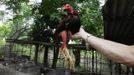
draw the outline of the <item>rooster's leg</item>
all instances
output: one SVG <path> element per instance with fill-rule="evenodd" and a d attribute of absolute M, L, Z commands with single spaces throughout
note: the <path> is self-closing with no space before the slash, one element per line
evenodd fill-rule
<path fill-rule="evenodd" d="M 72 58 L 69 53 L 68 49 L 67 48 L 67 38 L 68 40 L 67 36 L 67 32 L 66 31 L 62 31 L 60 34 L 60 35 L 62 39 L 63 43 L 60 49 L 60 51 L 63 55 L 65 59 L 66 68 L 68 64 L 68 68 L 72 69 L 73 71 L 74 67 L 74 62 Z"/>
<path fill-rule="evenodd" d="M 61 36 L 63 43 L 61 47 L 63 48 L 67 48 L 67 32 L 66 31 L 62 31 L 61 34 Z"/>

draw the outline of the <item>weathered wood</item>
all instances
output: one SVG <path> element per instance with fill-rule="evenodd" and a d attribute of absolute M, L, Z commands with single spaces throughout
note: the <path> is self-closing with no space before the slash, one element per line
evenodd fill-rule
<path fill-rule="evenodd" d="M 61 46 L 61 44 L 57 44 L 52 42 L 53 43 L 41 42 L 37 41 L 25 40 L 21 40 L 11 39 L 7 39 L 6 42 L 8 43 L 12 43 L 23 44 L 21 45 L 25 44 L 23 45 L 28 44 L 37 45 L 35 44 L 41 45 L 45 45 L 50 47 L 54 46 L 59 47 Z M 86 50 L 86 46 L 83 44 L 68 44 L 68 47 L 71 48 L 82 50 Z M 94 48 L 90 48 L 90 50 L 94 50 Z"/>
<path fill-rule="evenodd" d="M 35 50 L 35 54 L 34 61 L 36 65 L 38 60 L 38 55 L 39 45 L 35 45 L 36 49 Z"/>
<path fill-rule="evenodd" d="M 75 58 L 75 65 L 76 67 L 80 67 L 80 50 L 79 49 L 75 49 L 77 50 L 73 51 Z"/>
<path fill-rule="evenodd" d="M 44 67 L 48 67 L 48 53 L 49 49 L 48 51 L 49 47 L 47 46 L 45 46 L 44 57 L 43 59 Z"/>
<path fill-rule="evenodd" d="M 59 47 L 54 47 L 54 54 L 53 61 L 52 68 L 56 68 L 57 61 L 58 59 L 59 51 Z"/>

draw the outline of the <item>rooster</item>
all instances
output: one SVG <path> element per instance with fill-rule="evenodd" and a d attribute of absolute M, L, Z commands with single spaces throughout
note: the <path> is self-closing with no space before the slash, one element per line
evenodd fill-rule
<path fill-rule="evenodd" d="M 68 50 L 67 45 L 69 39 L 67 35 L 68 32 L 71 32 L 72 35 L 78 32 L 81 25 L 80 24 L 80 19 L 78 15 L 78 12 L 75 10 L 73 8 L 70 4 L 64 4 L 63 8 L 68 14 L 65 16 L 57 27 L 56 32 L 55 30 L 55 34 L 61 36 L 63 43 L 60 49 L 60 51 L 63 55 L 65 59 L 65 64 L 68 64 L 70 69 L 73 69 L 74 67 L 74 61 L 71 57 Z"/>

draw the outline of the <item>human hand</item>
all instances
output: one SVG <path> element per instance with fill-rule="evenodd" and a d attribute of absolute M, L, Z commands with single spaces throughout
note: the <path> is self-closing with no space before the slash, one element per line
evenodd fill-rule
<path fill-rule="evenodd" d="M 82 28 L 80 28 L 79 31 L 80 32 L 78 32 L 73 35 L 71 33 L 71 39 L 80 38 L 84 39 L 88 36 L 86 35 L 90 35 Z"/>

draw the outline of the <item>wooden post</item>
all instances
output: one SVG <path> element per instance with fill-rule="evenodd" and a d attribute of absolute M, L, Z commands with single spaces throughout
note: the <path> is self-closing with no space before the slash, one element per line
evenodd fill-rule
<path fill-rule="evenodd" d="M 59 51 L 59 47 L 54 46 L 54 54 L 53 61 L 52 68 L 56 68 L 57 61 L 58 59 Z"/>
<path fill-rule="evenodd" d="M 76 67 L 80 67 L 80 49 L 78 48 L 74 51 L 73 51 L 75 58 L 75 65 Z"/>
<path fill-rule="evenodd" d="M 35 55 L 34 60 L 35 64 L 37 64 L 38 58 L 38 53 L 39 45 L 37 43 L 35 46 Z"/>
<path fill-rule="evenodd" d="M 49 48 L 46 44 L 44 54 L 43 64 L 44 62 L 44 67 L 48 67 L 48 50 Z"/>

